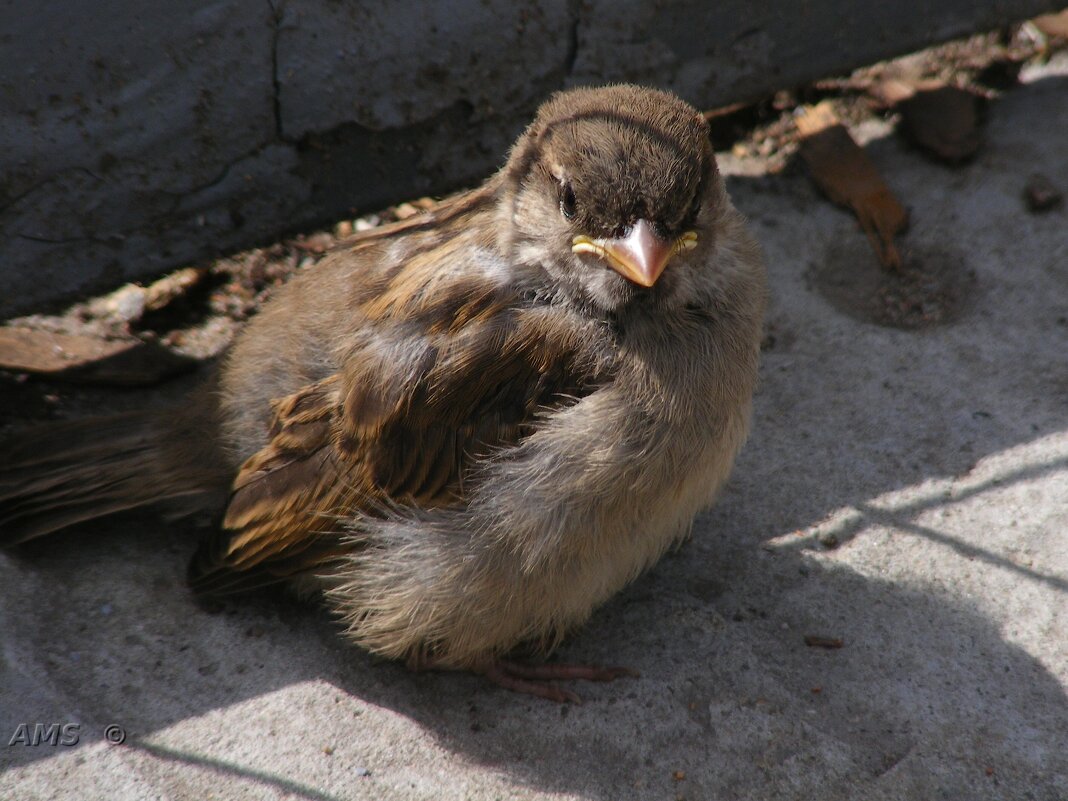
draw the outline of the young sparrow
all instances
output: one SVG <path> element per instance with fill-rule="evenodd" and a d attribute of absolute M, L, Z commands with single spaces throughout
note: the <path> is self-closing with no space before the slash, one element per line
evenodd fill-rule
<path fill-rule="evenodd" d="M 713 500 L 746 436 L 756 372 L 766 283 L 759 250 L 725 193 L 703 119 L 694 108 L 665 92 L 625 85 L 560 92 L 543 105 L 499 172 L 480 187 L 415 218 L 359 235 L 285 286 L 244 331 L 216 373 L 193 398 L 169 414 L 143 413 L 58 425 L 11 441 L 0 455 L 0 542 L 10 544 L 113 511 L 166 500 L 184 514 L 209 508 L 223 511 L 221 527 L 193 558 L 189 581 L 200 593 L 228 593 L 282 580 L 323 594 L 355 644 L 414 666 L 476 670 L 513 689 L 562 700 L 576 697 L 545 678 L 612 679 L 618 670 L 559 665 L 524 665 L 504 660 L 521 643 L 546 651 L 688 532 L 694 515 Z"/>

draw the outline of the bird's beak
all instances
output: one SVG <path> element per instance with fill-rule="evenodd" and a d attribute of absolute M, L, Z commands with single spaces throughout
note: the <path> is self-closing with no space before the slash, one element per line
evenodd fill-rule
<path fill-rule="evenodd" d="M 582 235 L 574 237 L 572 251 L 578 253 L 593 253 L 605 259 L 610 267 L 629 280 L 645 287 L 652 287 L 660 277 L 672 256 L 680 250 L 689 250 L 696 246 L 697 237 L 695 232 L 687 232 L 673 242 L 664 241 L 655 232 L 651 223 L 640 218 L 624 237 L 601 239 L 594 239 Z"/>

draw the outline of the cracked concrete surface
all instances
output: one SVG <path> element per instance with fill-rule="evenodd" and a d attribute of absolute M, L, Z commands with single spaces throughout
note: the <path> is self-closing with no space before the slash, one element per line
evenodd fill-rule
<path fill-rule="evenodd" d="M 723 158 L 733 196 L 765 246 L 771 275 L 770 348 L 764 355 L 752 436 L 718 505 L 698 519 L 693 538 L 600 611 L 564 648 L 563 659 L 626 664 L 641 678 L 579 688 L 587 703 L 563 707 L 514 695 L 467 675 L 414 674 L 345 646 L 322 611 L 271 595 L 246 598 L 212 614 L 196 607 L 182 583 L 197 531 L 146 515 L 115 516 L 0 556 L 0 798 L 453 799 L 938 799 L 1064 801 L 1068 781 L 1068 208 L 1029 215 L 1020 194 L 1032 171 L 1068 184 L 1068 62 L 1062 60 L 992 104 L 984 149 L 974 163 L 955 169 L 940 167 L 875 130 L 868 152 L 913 214 L 904 249 L 975 273 L 958 317 L 943 325 L 912 331 L 881 327 L 833 306 L 811 276 L 824 259 L 852 258 L 856 270 L 878 270 L 855 221 L 819 197 L 802 174 L 766 175 L 751 163 Z M 19 723 L 80 723 L 80 746 L 6 746 Z M 841 649 L 806 648 L 805 635 L 842 639 Z M 126 730 L 122 747 L 103 740 L 112 723 Z"/>
<path fill-rule="evenodd" d="M 49 5 L 0 0 L 0 263 L 0 317 L 33 310 L 83 293 L 260 242 L 288 231 L 422 194 L 439 193 L 477 180 L 493 169 L 536 106 L 551 90 L 567 85 L 629 80 L 667 86 L 703 108 L 773 91 L 934 42 L 1053 9 L 1061 0 L 950 1 L 916 8 L 903 0 L 864 8 L 836 0 L 792 5 L 741 2 L 649 4 L 530 0 L 523 2 L 347 4 L 324 0 L 202 0 L 178 5 L 158 0 Z"/>

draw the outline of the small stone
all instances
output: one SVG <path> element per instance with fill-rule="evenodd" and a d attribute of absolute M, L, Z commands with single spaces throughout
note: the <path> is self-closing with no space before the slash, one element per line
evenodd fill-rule
<path fill-rule="evenodd" d="M 1054 209 L 1063 202 L 1063 193 L 1045 176 L 1036 174 L 1031 177 L 1025 188 L 1024 194 L 1029 210 L 1033 213 L 1040 213 Z"/>
<path fill-rule="evenodd" d="M 412 203 L 403 203 L 393 208 L 393 211 L 398 220 L 405 220 L 420 212 Z"/>
<path fill-rule="evenodd" d="M 147 294 L 145 288 L 131 284 L 127 284 L 107 297 L 105 307 L 109 315 L 128 323 L 138 320 L 143 316 L 147 303 Z"/>
<path fill-rule="evenodd" d="M 911 96 L 898 104 L 902 117 L 903 132 L 913 143 L 939 159 L 952 163 L 957 163 L 968 160 L 975 156 L 982 143 L 979 122 L 979 97 L 971 92 L 956 86 L 940 84 L 921 88 Z"/>

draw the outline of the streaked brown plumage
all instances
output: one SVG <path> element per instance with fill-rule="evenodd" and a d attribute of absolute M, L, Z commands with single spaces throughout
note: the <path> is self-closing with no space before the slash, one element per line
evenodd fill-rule
<path fill-rule="evenodd" d="M 96 515 L 162 500 L 185 511 L 225 508 L 221 529 L 194 557 L 189 580 L 200 592 L 227 593 L 281 580 L 323 592 L 356 644 L 411 664 L 482 670 L 506 685 L 559 698 L 572 696 L 527 681 L 536 671 L 501 672 L 499 660 L 521 642 L 548 649 L 687 532 L 694 515 L 713 499 L 747 433 L 765 291 L 759 251 L 726 196 L 701 118 L 690 106 L 660 91 L 619 86 L 560 93 L 544 105 L 499 172 L 479 188 L 445 203 L 428 214 L 353 238 L 282 290 L 249 325 L 210 382 L 176 413 L 66 424 L 53 432 L 31 433 L 5 446 L 0 478 L 0 542 L 17 542 Z"/>

